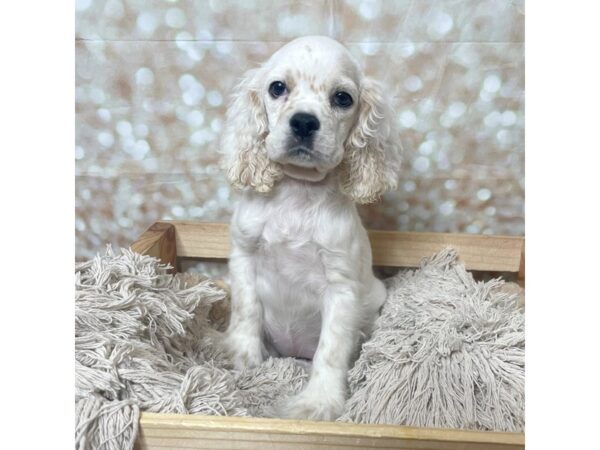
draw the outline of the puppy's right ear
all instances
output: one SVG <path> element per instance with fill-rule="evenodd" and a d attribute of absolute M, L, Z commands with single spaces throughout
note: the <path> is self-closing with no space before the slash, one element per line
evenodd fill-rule
<path fill-rule="evenodd" d="M 230 105 L 227 111 L 223 137 L 221 141 L 222 163 L 227 178 L 234 188 L 241 189 L 251 188 L 262 193 L 269 192 L 277 181 L 283 177 L 282 167 L 268 159 L 265 144 L 265 140 L 269 132 L 266 111 L 262 100 L 260 80 L 263 71 L 259 68 L 250 70 L 244 74 L 242 81 L 235 88 Z"/>

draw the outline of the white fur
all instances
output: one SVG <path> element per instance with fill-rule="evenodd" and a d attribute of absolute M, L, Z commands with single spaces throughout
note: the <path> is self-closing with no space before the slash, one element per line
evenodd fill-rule
<path fill-rule="evenodd" d="M 227 339 L 236 368 L 259 365 L 267 355 L 291 356 L 313 360 L 311 378 L 305 390 L 280 404 L 277 413 L 283 417 L 333 420 L 341 413 L 345 399 L 347 371 L 357 351 L 360 339 L 368 335 L 386 295 L 385 286 L 373 275 L 370 243 L 353 203 L 375 201 L 385 190 L 396 188 L 399 165 L 399 142 L 389 117 L 384 94 L 377 83 L 363 76 L 355 61 L 342 45 L 326 37 L 308 37 L 295 40 L 281 48 L 261 67 L 248 72 L 238 87 L 228 113 L 223 141 L 224 163 L 228 179 L 243 192 L 231 222 L 232 251 L 229 259 L 232 288 L 232 313 Z M 296 112 L 307 112 L 317 116 L 321 124 L 312 144 L 314 159 L 298 159 L 288 155 L 290 136 L 289 118 Z M 354 100 L 352 108 L 342 109 L 332 106 L 331 97 L 338 90 L 348 92 Z M 272 81 L 285 81 L 290 91 L 283 97 L 273 99 L 267 92 Z"/>

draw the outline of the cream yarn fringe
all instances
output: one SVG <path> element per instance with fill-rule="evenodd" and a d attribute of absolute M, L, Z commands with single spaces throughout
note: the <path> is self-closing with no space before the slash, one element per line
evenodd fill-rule
<path fill-rule="evenodd" d="M 298 392 L 307 381 L 309 368 L 291 358 L 268 359 L 260 367 L 239 372 L 232 370 L 220 344 L 228 307 L 227 293 L 211 280 L 189 275 L 171 276 L 157 260 L 125 249 L 116 254 L 109 246 L 104 254 L 76 266 L 75 339 L 76 378 L 76 449 L 133 449 L 140 411 L 243 416 L 263 416 L 280 397 Z M 424 261 L 420 269 L 403 272 L 387 281 L 389 294 L 371 340 L 364 344 L 359 358 L 349 375 L 350 397 L 340 421 L 481 429 L 503 431 L 521 431 L 524 425 L 524 315 L 516 293 L 507 293 L 502 281 L 476 282 L 458 261 L 454 250 L 447 250 Z"/>

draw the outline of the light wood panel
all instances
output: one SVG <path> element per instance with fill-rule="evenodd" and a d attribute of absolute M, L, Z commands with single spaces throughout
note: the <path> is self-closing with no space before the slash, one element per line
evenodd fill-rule
<path fill-rule="evenodd" d="M 379 266 L 406 267 L 418 267 L 422 258 L 433 254 L 448 246 L 456 249 L 468 270 L 520 272 L 524 241 L 523 237 L 440 233 L 402 232 L 371 230 L 369 234 L 373 251 L 373 264 Z M 210 223 L 179 221 L 167 221 L 175 227 L 175 231 L 178 256 L 226 259 L 230 252 L 229 231 L 228 225 L 224 223 Z"/>
<path fill-rule="evenodd" d="M 174 272 L 176 267 L 177 247 L 175 237 L 175 229 L 174 225 L 164 222 L 156 222 L 147 229 L 138 240 L 131 245 L 131 249 L 141 254 L 144 254 L 158 258 L 164 263 L 170 263 Z"/>
<path fill-rule="evenodd" d="M 480 450 L 520 450 L 524 448 L 524 437 L 522 433 L 502 433 L 444 429 L 420 428 L 386 425 L 372 425 L 273 419 L 142 413 L 137 448 L 141 450 L 156 450 L 160 448 L 229 449 L 266 449 L 323 449 L 360 449 L 364 448 L 383 449 Z"/>

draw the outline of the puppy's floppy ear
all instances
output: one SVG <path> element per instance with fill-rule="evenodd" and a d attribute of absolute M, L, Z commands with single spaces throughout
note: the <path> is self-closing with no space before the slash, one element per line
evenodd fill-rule
<path fill-rule="evenodd" d="M 262 74 L 262 68 L 250 70 L 244 74 L 242 81 L 235 88 L 230 105 L 227 111 L 223 136 L 221 142 L 221 151 L 224 155 L 221 163 L 224 169 L 228 181 L 237 189 L 252 188 L 259 192 L 269 192 L 276 181 L 283 177 L 282 167 L 268 159 L 265 144 L 265 140 L 268 134 L 268 121 L 260 90 L 260 78 Z"/>
<path fill-rule="evenodd" d="M 386 191 L 396 189 L 399 175 L 401 146 L 394 121 L 389 107 L 386 102 L 381 85 L 370 78 L 366 78 L 361 81 L 359 100 L 359 113 L 357 123 L 345 142 L 345 152 L 341 167 L 341 173 L 340 182 L 342 191 L 359 203 L 370 203 L 375 201 Z"/>

